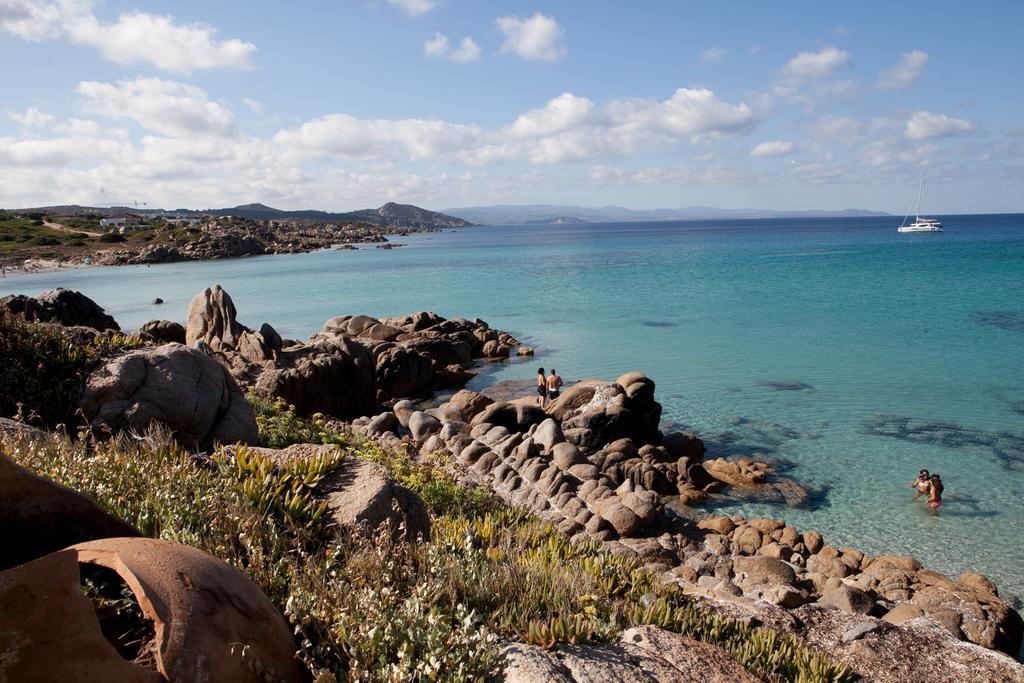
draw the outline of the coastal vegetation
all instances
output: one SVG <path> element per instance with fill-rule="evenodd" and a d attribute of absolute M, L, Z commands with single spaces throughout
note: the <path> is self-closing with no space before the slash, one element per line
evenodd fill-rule
<path fill-rule="evenodd" d="M 261 430 L 267 440 L 283 444 L 292 436 L 306 441 L 311 435 L 338 446 L 334 456 L 302 459 L 276 471 L 265 457 L 242 448 L 215 453 L 209 462 L 197 461 L 157 429 L 138 439 L 97 440 L 89 436 L 7 434 L 0 438 L 3 454 L 56 481 L 94 497 L 105 510 L 136 526 L 146 535 L 188 544 L 221 558 L 248 574 L 287 616 L 294 631 L 298 654 L 316 680 L 483 680 L 495 675 L 501 644 L 511 638 L 547 648 L 559 643 L 609 642 L 630 626 L 651 623 L 722 647 L 764 680 L 848 681 L 846 671 L 793 641 L 705 611 L 640 567 L 636 560 L 612 555 L 597 543 L 571 544 L 549 525 L 522 511 L 502 505 L 485 487 L 467 490 L 445 470 L 443 459 L 414 458 L 402 450 L 388 450 L 299 417 L 281 405 L 263 404 Z M 346 458 L 364 458 L 386 465 L 401 484 L 421 495 L 434 516 L 431 542 L 401 543 L 382 533 L 368 539 L 344 533 L 329 523 L 324 507 L 311 493 L 315 484 Z"/>

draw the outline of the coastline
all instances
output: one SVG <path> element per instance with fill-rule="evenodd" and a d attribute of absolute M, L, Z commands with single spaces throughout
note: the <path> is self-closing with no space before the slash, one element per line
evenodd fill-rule
<path fill-rule="evenodd" d="M 703 442 L 694 434 L 661 434 L 654 382 L 639 373 L 628 373 L 613 381 L 593 380 L 572 385 L 547 413 L 537 411 L 533 397 L 496 401 L 465 390 L 423 412 L 403 398 L 447 382 L 458 389 L 470 377 L 449 366 L 444 379 L 437 375 L 392 387 L 375 398 L 394 406 L 338 426 L 392 449 L 411 448 L 424 455 L 446 450 L 460 479 L 469 485 L 486 484 L 511 505 L 528 509 L 579 543 L 597 541 L 614 553 L 626 553 L 692 594 L 717 604 L 722 601 L 763 621 L 809 605 L 816 609 L 833 609 L 897 626 L 910 622 L 910 628 L 943 629 L 951 636 L 1005 651 L 1020 644 L 1020 617 L 1000 601 L 996 586 L 982 576 L 966 574 L 955 582 L 908 557 L 870 556 L 854 548 L 837 548 L 826 543 L 817 531 L 799 530 L 771 518 L 724 517 L 698 512 L 675 518 L 660 509 L 673 488 L 696 504 L 710 492 L 795 486 L 754 460 L 706 461 Z M 218 288 L 198 294 L 188 312 L 189 329 L 206 330 L 199 344 L 244 385 L 270 390 L 305 413 L 365 412 L 373 398 L 357 405 L 322 405 L 292 381 L 266 380 L 296 370 L 303 383 L 318 381 L 299 370 L 299 358 L 320 343 L 317 336 L 305 343 L 278 339 L 266 323 L 258 333 L 237 322 L 230 297 Z M 426 313 L 384 320 L 349 315 L 327 321 L 321 335 L 342 334 L 370 350 L 378 369 L 378 388 L 383 357 L 408 369 L 407 355 L 394 354 L 395 340 L 401 346 L 430 338 L 432 331 L 455 340 L 471 330 L 481 357 L 506 360 L 519 341 L 480 322 L 448 321 Z M 154 329 L 133 336 L 143 343 L 165 342 Z M 361 351 L 336 349 L 328 356 L 353 357 Z M 980 604 L 985 617 L 957 606 Z M 1002 626 L 986 626 L 993 618 Z"/>

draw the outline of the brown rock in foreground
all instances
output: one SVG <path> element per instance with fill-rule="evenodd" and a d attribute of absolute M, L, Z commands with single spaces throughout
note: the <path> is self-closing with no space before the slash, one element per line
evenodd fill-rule
<path fill-rule="evenodd" d="M 0 573 L 0 681 L 122 681 L 126 683 L 161 683 L 166 679 L 159 673 L 123 659 L 103 635 L 91 601 L 81 590 L 78 554 L 75 550 L 62 550 Z"/>
<path fill-rule="evenodd" d="M 257 682 L 266 680 L 299 681 L 304 680 L 294 655 L 296 647 L 282 615 L 248 577 L 218 559 L 187 546 L 153 539 L 117 538 L 78 544 L 0 574 L 0 678 L 13 681 L 220 681 Z M 152 661 L 125 661 L 103 635 L 92 603 L 80 587 L 80 564 L 104 567 L 119 575 L 134 596 L 145 618 L 153 621 Z"/>
<path fill-rule="evenodd" d="M 12 567 L 43 556 L 79 542 L 111 537 L 140 536 L 139 532 L 130 525 L 106 513 L 86 496 L 29 471 L 0 453 L 0 537 L 4 538 L 0 550 L 0 569 Z"/>

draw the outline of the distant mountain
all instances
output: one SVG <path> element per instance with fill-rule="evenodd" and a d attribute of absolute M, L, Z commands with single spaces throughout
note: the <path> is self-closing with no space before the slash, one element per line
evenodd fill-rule
<path fill-rule="evenodd" d="M 473 224 L 468 221 L 442 213 L 427 210 L 416 206 L 393 203 L 388 203 L 377 209 L 369 209 L 339 213 L 334 213 L 312 210 L 285 211 L 259 204 L 251 204 L 221 209 L 212 209 L 190 213 L 223 216 L 231 215 L 257 220 L 303 220 L 329 222 L 363 222 L 384 227 L 432 227 L 443 228 L 466 227 Z"/>
<path fill-rule="evenodd" d="M 406 204 L 388 203 L 379 208 L 337 213 L 314 210 L 285 211 L 257 203 L 253 203 L 229 208 L 199 210 L 189 209 L 171 210 L 125 207 L 98 208 L 75 205 L 66 205 L 18 209 L 18 211 L 66 215 L 98 214 L 107 215 L 127 212 L 142 215 L 151 215 L 169 213 L 191 216 L 236 216 L 253 220 L 287 220 L 350 223 L 361 222 L 383 227 L 400 228 L 404 227 L 425 228 L 451 228 L 472 226 L 471 222 L 449 215 Z"/>
<path fill-rule="evenodd" d="M 857 209 L 849 209 L 833 211 L 810 210 L 802 211 L 785 211 L 758 209 L 724 209 L 713 207 L 695 206 L 673 209 L 634 210 L 616 206 L 593 207 L 536 204 L 532 205 L 502 205 L 445 209 L 444 213 L 458 215 L 476 223 L 488 225 L 511 224 L 552 223 L 568 217 L 581 222 L 617 222 L 673 220 L 747 219 L 807 217 L 858 217 L 891 215 L 886 213 Z"/>

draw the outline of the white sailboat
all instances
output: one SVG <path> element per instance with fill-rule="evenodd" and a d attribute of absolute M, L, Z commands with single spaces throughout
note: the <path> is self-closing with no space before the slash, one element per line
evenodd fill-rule
<path fill-rule="evenodd" d="M 903 223 L 898 228 L 898 232 L 905 233 L 930 232 L 942 232 L 942 224 L 940 220 L 929 218 L 920 217 L 920 208 L 923 192 L 924 175 L 922 173 L 918 194 L 914 211 L 915 213 L 915 222 L 908 225 L 909 213 L 905 216 Z"/>

